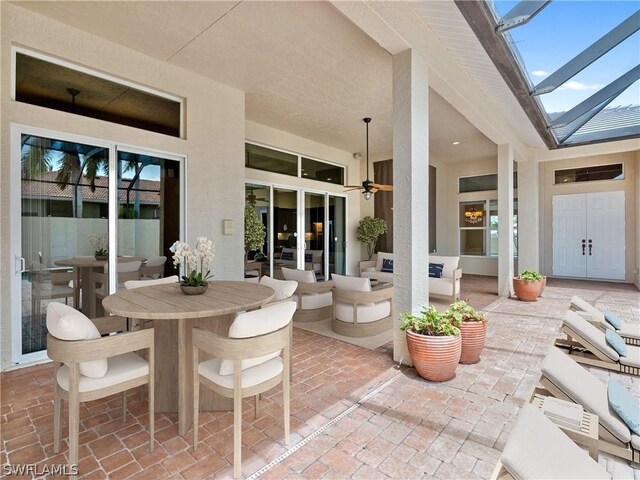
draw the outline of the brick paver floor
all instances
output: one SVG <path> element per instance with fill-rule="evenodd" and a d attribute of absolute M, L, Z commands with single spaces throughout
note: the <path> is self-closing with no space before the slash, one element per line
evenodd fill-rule
<path fill-rule="evenodd" d="M 533 304 L 501 299 L 488 306 L 488 341 L 479 364 L 459 366 L 455 379 L 438 385 L 418 378 L 413 369 L 394 365 L 387 347 L 372 351 L 294 328 L 294 374 L 292 388 L 292 434 L 289 446 L 283 443 L 281 389 L 275 389 L 264 396 L 259 417 L 254 419 L 252 404 L 245 401 L 243 433 L 243 474 L 248 477 L 302 441 L 304 445 L 265 471 L 260 478 L 353 479 L 400 478 L 489 478 L 518 413 L 539 378 L 539 365 L 559 332 L 560 319 L 575 292 L 602 308 L 619 312 L 624 321 L 640 322 L 640 294 L 632 286 L 607 283 L 551 281 L 541 300 Z M 202 413 L 199 450 L 191 451 L 191 431 L 184 438 L 177 435 L 177 417 L 173 414 L 156 415 L 156 451 L 148 453 L 147 410 L 137 390 L 130 393 L 128 404 L 129 414 L 124 426 L 121 421 L 121 400 L 118 395 L 81 406 L 80 476 L 86 478 L 186 478 L 230 478 L 232 455 L 232 413 Z M 37 470 L 66 461 L 66 440 L 60 455 L 53 454 L 52 415 L 52 366 L 42 365 L 2 373 L 0 422 L 2 445 L 1 464 L 37 464 Z M 640 467 L 600 453 L 600 462 L 616 478 L 640 478 Z M 611 375 L 640 397 L 639 378 L 595 369 L 590 370 L 604 381 Z"/>

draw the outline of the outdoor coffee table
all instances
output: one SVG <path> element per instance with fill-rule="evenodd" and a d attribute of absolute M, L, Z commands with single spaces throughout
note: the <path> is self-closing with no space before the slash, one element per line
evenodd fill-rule
<path fill-rule="evenodd" d="M 157 412 L 178 412 L 180 436 L 186 434 L 191 425 L 193 404 L 192 345 L 191 331 L 193 327 L 203 328 L 226 336 L 236 313 L 260 307 L 272 299 L 274 292 L 271 288 L 253 283 L 238 281 L 210 281 L 207 291 L 200 295 L 184 295 L 177 284 L 164 284 L 120 291 L 103 299 L 103 308 L 109 313 L 135 319 L 154 320 L 155 354 L 155 408 Z M 220 411 L 232 409 L 232 400 L 224 398 L 207 389 L 201 389 L 201 411 Z M 201 355 L 200 362 L 206 358 Z"/>

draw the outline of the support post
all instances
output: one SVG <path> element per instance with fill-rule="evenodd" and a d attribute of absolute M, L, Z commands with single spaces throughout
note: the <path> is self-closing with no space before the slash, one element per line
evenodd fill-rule
<path fill-rule="evenodd" d="M 505 298 L 513 294 L 514 258 L 513 225 L 513 205 L 514 197 L 513 192 L 514 154 L 512 146 L 508 144 L 500 144 L 498 148 L 498 262 L 498 295 Z"/>
<path fill-rule="evenodd" d="M 405 312 L 417 313 L 429 301 L 428 284 L 428 167 L 429 163 L 428 116 L 428 66 L 424 58 L 411 48 L 393 56 L 393 181 L 394 187 L 393 234 L 394 258 L 394 360 L 411 366 L 404 332 L 399 331 L 399 314 Z"/>
<path fill-rule="evenodd" d="M 518 270 L 533 269 L 540 271 L 540 243 L 539 214 L 539 165 L 535 160 L 517 162 L 518 170 Z"/>

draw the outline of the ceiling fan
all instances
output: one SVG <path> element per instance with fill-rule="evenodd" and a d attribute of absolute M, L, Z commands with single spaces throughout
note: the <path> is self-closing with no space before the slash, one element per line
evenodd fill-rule
<path fill-rule="evenodd" d="M 246 200 L 248 204 L 256 206 L 256 201 L 267 202 L 269 201 L 268 198 L 258 198 L 254 193 L 254 188 L 252 187 L 248 187 L 249 192 L 246 196 Z"/>
<path fill-rule="evenodd" d="M 370 199 L 372 195 L 378 191 L 392 191 L 394 186 L 374 183 L 373 181 L 369 180 L 369 151 L 368 153 L 369 145 L 369 123 L 371 122 L 371 118 L 367 117 L 362 119 L 366 125 L 366 151 L 367 173 L 366 180 L 363 181 L 361 185 L 357 186 L 349 185 L 345 186 L 346 191 L 350 191 L 359 189 L 363 190 L 362 194 L 366 200 Z"/>

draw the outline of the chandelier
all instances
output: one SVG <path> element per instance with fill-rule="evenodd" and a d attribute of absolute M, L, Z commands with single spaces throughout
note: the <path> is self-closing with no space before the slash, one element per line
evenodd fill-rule
<path fill-rule="evenodd" d="M 483 211 L 481 210 L 477 210 L 473 206 L 472 209 L 467 211 L 466 210 L 464 214 L 465 216 L 465 221 L 470 224 L 476 224 L 481 222 L 483 218 Z"/>

